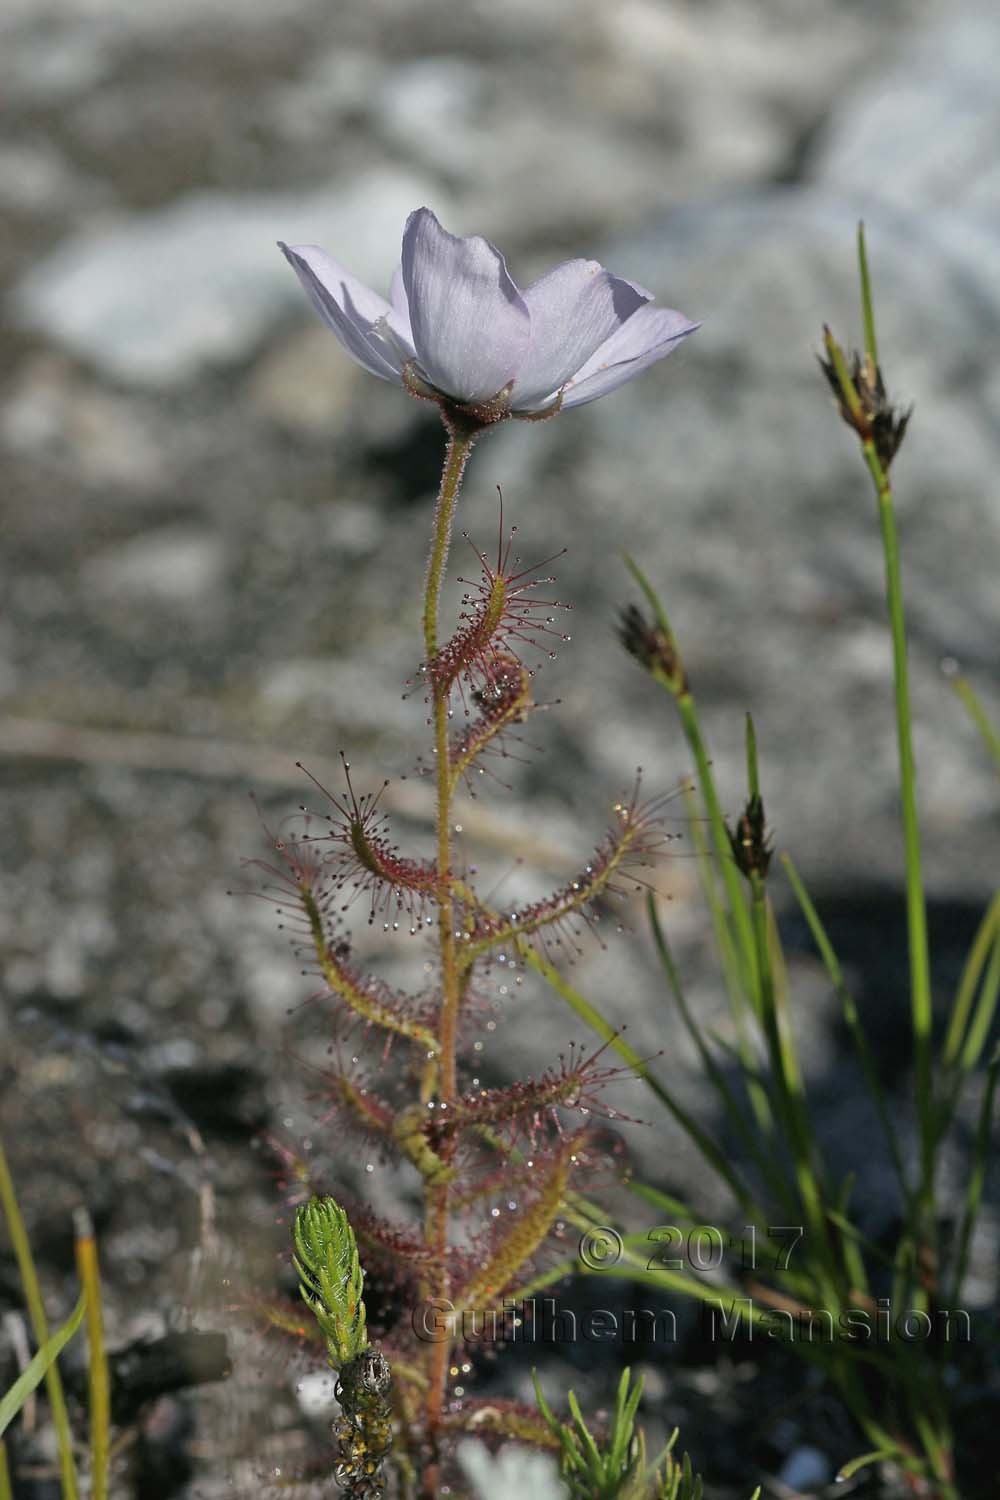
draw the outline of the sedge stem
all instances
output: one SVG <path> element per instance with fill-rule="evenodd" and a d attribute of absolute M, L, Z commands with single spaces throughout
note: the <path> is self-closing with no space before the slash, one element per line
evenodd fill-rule
<path fill-rule="evenodd" d="M 929 949 L 916 796 L 916 775 L 913 751 L 904 605 L 892 489 L 872 440 L 863 443 L 864 455 L 876 490 L 885 566 L 886 588 L 893 656 L 896 719 L 904 843 L 912 1022 L 914 1038 L 917 1105 L 921 1137 L 921 1203 L 928 1210 L 933 1200 L 935 1133 L 931 1048 L 932 1006 Z"/>

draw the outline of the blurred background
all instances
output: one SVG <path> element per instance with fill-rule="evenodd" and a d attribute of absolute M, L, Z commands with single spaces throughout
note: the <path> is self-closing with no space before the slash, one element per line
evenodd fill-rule
<path fill-rule="evenodd" d="M 2 1128 L 34 1238 L 53 1285 L 70 1265 L 69 1211 L 83 1197 L 98 1221 L 112 1343 L 224 1325 L 255 1277 L 275 1280 L 283 1239 L 268 1138 L 327 1154 L 291 1053 L 308 1051 L 308 1017 L 286 1020 L 307 990 L 266 905 L 225 896 L 265 843 L 249 790 L 275 823 L 304 797 L 298 758 L 323 778 L 343 746 L 364 785 L 413 772 L 425 729 L 421 699 L 401 696 L 419 660 L 419 594 L 442 436 L 432 410 L 356 368 L 314 316 L 274 241 L 315 241 L 376 288 L 388 286 L 408 211 L 426 202 L 452 231 L 491 237 L 522 285 L 560 259 L 592 255 L 705 325 L 677 354 L 610 398 L 535 427 L 508 423 L 473 455 L 460 521 L 483 547 L 496 539 L 498 482 L 527 563 L 567 546 L 556 567 L 573 639 L 538 682 L 559 707 L 531 722 L 532 752 L 468 808 L 474 857 L 510 891 L 566 877 L 603 833 L 607 806 L 642 767 L 650 791 L 671 787 L 690 769 L 669 709 L 614 640 L 615 612 L 634 596 L 620 554 L 634 552 L 663 594 L 704 711 L 723 799 L 740 808 L 744 711 L 755 714 L 769 819 L 825 907 L 907 1127 L 906 980 L 890 663 L 873 501 L 851 435 L 839 424 L 815 361 L 824 320 L 850 345 L 860 341 L 854 256 L 855 222 L 866 220 L 889 393 L 917 410 L 895 471 L 908 597 L 920 794 L 941 979 L 951 979 L 996 870 L 997 786 L 946 677 L 956 661 L 998 710 L 1000 371 L 1000 15 L 990 0 L 758 0 L 533 0 L 242 1 L 7 0 L 0 12 L 0 274 L 3 298 L 0 686 Z M 142 1408 L 132 1484 L 143 1497 L 229 1494 L 302 1449 L 296 1370 L 248 1340 L 230 1385 Z M 821 970 L 789 917 L 803 1051 L 833 1159 L 863 1167 L 858 1194 L 875 1232 L 895 1211 Z M 671 1029 L 639 909 L 608 955 L 586 950 L 575 979 L 647 1054 L 665 1047 L 673 1086 L 692 1109 L 708 1108 L 693 1062 Z M 705 1016 L 725 1010 L 690 865 L 678 857 L 658 875 L 678 953 Z M 734 1396 L 732 1379 L 678 1362 L 647 1372 L 660 1415 L 704 1458 L 710 1413 Z M 569 1031 L 556 999 L 532 993 L 509 1007 L 483 1057 L 496 1074 L 546 1063 Z M 671 1192 L 703 1191 L 699 1166 L 659 1125 L 629 1132 L 629 1149 Z M 821 1433 L 773 1423 L 759 1457 L 777 1471 Z M 391 789 L 407 838 L 426 837 L 427 789 L 414 779 Z M 981 1302 L 995 1295 L 995 1182 L 976 1282 Z M 360 947 L 387 973 L 404 974 L 414 955 L 364 932 Z M 18 1301 L 13 1262 L 0 1254 L 0 1311 Z M 605 1396 L 599 1373 L 575 1372 L 582 1399 Z M 714 1442 L 716 1464 L 745 1462 Z"/>

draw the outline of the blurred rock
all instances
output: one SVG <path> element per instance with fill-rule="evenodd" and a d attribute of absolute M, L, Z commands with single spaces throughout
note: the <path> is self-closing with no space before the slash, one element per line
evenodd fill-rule
<path fill-rule="evenodd" d="M 671 217 L 660 229 L 609 248 L 606 258 L 706 323 L 685 351 L 620 400 L 599 403 L 592 420 L 585 501 L 602 531 L 606 455 L 627 452 L 630 483 L 614 519 L 665 594 L 703 695 L 752 703 L 771 767 L 770 811 L 780 832 L 815 867 L 859 860 L 888 874 L 899 858 L 892 794 L 896 776 L 880 557 L 867 481 L 857 451 L 809 367 L 826 319 L 847 343 L 860 337 L 851 225 L 867 218 L 883 360 L 891 393 L 917 410 L 895 470 L 907 585 L 923 806 L 937 879 L 962 881 L 989 862 L 991 777 L 960 732 L 940 663 L 953 656 L 974 673 L 994 661 L 1000 609 L 993 581 L 1000 529 L 991 478 L 1000 463 L 1000 408 L 992 382 L 992 329 L 1000 324 L 1000 192 L 982 191 L 976 158 L 1000 126 L 1000 105 L 981 83 L 981 56 L 1000 24 L 978 13 L 915 46 L 897 76 L 922 80 L 910 115 L 900 88 L 879 80 L 842 100 L 832 146 L 812 188 L 772 189 L 718 199 Z M 919 111 L 944 119 L 951 94 L 963 94 L 950 169 L 965 163 L 978 191 L 940 215 L 940 150 L 923 152 Z M 733 725 L 716 742 L 717 768 L 739 786 L 738 736 Z M 853 815 L 846 823 L 828 803 L 831 781 L 849 797 Z M 905 193 L 896 193 L 904 153 L 909 164 Z"/>
<path fill-rule="evenodd" d="M 67 160 L 48 143 L 11 141 L 0 146 L 0 206 L 11 215 L 62 218 L 90 204 L 102 195 L 96 184 L 72 168 Z"/>
<path fill-rule="evenodd" d="M 126 491 L 132 499 L 157 491 L 165 479 L 165 456 L 146 414 L 132 400 L 97 389 L 92 382 L 80 378 L 64 358 L 45 354 L 25 361 L 0 411 L 0 438 L 9 451 L 70 473 L 75 481 L 104 487 L 105 491 Z"/>
<path fill-rule="evenodd" d="M 86 580 L 95 595 L 112 601 L 133 598 L 148 604 L 171 607 L 196 604 L 217 593 L 226 568 L 226 557 L 221 539 L 196 529 L 174 526 L 145 533 L 98 555 L 87 565 Z"/>
<path fill-rule="evenodd" d="M 316 320 L 315 324 L 302 328 L 255 363 L 249 390 L 250 399 L 256 412 L 280 425 L 294 435 L 331 438 L 356 412 L 359 389 L 367 383 L 366 373 L 352 361 L 343 358 L 343 351 L 328 330 Z"/>
<path fill-rule="evenodd" d="M 995 229 L 1000 218 L 1000 164 L 993 146 L 1000 128 L 1000 96 L 997 89 L 996 60 L 1000 43 L 1000 18 L 995 7 L 969 0 L 924 30 L 914 29 L 907 35 L 901 55 L 859 87 L 831 119 L 815 168 L 817 180 L 844 192 L 866 191 L 884 207 L 894 206 L 906 220 L 924 213 L 919 236 L 973 262 L 984 250 L 997 257 Z M 978 219 L 983 230 L 994 229 L 991 241 L 964 238 Z"/>
<path fill-rule="evenodd" d="M 383 130 L 397 144 L 414 151 L 417 156 L 446 176 L 452 172 L 466 179 L 474 179 L 482 162 L 491 155 L 495 138 L 480 115 L 487 74 L 485 67 L 462 58 L 442 56 L 410 61 L 392 70 L 382 81 L 376 99 L 376 114 Z"/>
<path fill-rule="evenodd" d="M 351 118 L 368 117 L 385 71 L 385 64 L 380 57 L 362 49 L 338 44 L 304 60 L 296 77 L 274 89 L 266 105 L 268 118 L 290 144 L 311 143 L 319 136 L 342 130 Z"/>
<path fill-rule="evenodd" d="M 792 1451 L 777 1476 L 780 1482 L 796 1493 L 812 1493 L 824 1489 L 831 1481 L 832 1476 L 829 1458 L 819 1450 L 806 1444 Z"/>
<path fill-rule="evenodd" d="M 196 193 L 162 210 L 90 229 L 67 241 L 30 270 L 14 293 L 15 315 L 115 379 L 140 385 L 173 386 L 246 358 L 285 314 L 304 306 L 301 289 L 274 244 L 277 238 L 308 243 L 320 240 L 360 277 L 385 287 L 398 261 L 402 230 L 407 214 L 431 195 L 440 203 L 442 194 L 417 175 L 381 170 L 312 194 L 233 197 L 218 193 Z"/>

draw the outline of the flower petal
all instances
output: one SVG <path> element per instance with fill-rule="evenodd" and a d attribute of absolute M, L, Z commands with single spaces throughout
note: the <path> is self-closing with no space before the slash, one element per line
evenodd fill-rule
<path fill-rule="evenodd" d="M 403 268 L 400 264 L 394 272 L 390 285 L 389 299 L 393 309 L 400 317 L 405 316 L 407 327 L 409 323 L 409 306 L 403 276 Z"/>
<path fill-rule="evenodd" d="M 423 207 L 409 216 L 403 238 L 402 272 L 417 359 L 422 372 L 434 386 L 460 402 L 476 402 L 495 396 L 516 374 L 530 337 L 530 315 L 521 295 L 508 273 L 503 256 L 481 236 L 462 238 L 447 233 L 430 210 Z"/>
<path fill-rule="evenodd" d="M 570 381 L 564 392 L 562 403 L 564 409 L 587 403 L 612 391 L 667 355 L 700 326 L 673 309 L 644 305 L 638 309 L 619 330 L 601 345 Z"/>
<path fill-rule="evenodd" d="M 579 259 L 565 262 L 533 283 L 523 294 L 531 316 L 531 341 L 517 374 L 513 394 L 514 411 L 534 411 L 547 404 L 592 355 L 651 297 L 603 268 L 598 262 Z"/>
<path fill-rule="evenodd" d="M 320 315 L 352 356 L 370 372 L 400 384 L 403 363 L 413 356 L 408 325 L 384 299 L 348 272 L 317 246 L 289 246 L 278 243 Z"/>

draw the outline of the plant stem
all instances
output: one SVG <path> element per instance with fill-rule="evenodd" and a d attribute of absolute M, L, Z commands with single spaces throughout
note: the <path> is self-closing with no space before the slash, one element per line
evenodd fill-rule
<path fill-rule="evenodd" d="M 816 1173 L 814 1144 L 805 1108 L 802 1082 L 787 1015 L 779 1016 L 771 947 L 769 916 L 764 878 L 756 873 L 751 876 L 753 930 L 756 948 L 762 1026 L 769 1053 L 779 1113 L 785 1127 L 803 1212 L 813 1239 L 812 1253 L 821 1291 L 831 1307 L 839 1305 L 836 1269 L 831 1250 L 823 1207 L 823 1192 Z"/>
<path fill-rule="evenodd" d="M 887 598 L 893 653 L 896 717 L 904 841 L 912 1022 L 914 1039 L 917 1103 L 921 1134 L 921 1202 L 926 1210 L 932 1205 L 935 1138 L 931 1048 L 932 1008 L 929 951 L 916 798 L 916 779 L 912 740 L 905 619 L 892 488 L 871 439 L 863 443 L 864 455 L 876 490 L 884 557 Z"/>
<path fill-rule="evenodd" d="M 434 1064 L 438 1093 L 444 1101 L 456 1095 L 456 1036 L 461 987 L 455 949 L 454 895 L 451 870 L 451 784 L 448 737 L 448 689 L 435 684 L 429 669 L 438 649 L 438 617 L 453 520 L 465 467 L 477 430 L 446 418 L 448 441 L 434 519 L 432 548 L 426 577 L 423 622 L 424 645 L 432 698 L 436 775 L 436 808 L 438 905 L 441 999 Z M 423 1476 L 423 1494 L 429 1498 L 437 1493 L 439 1475 L 436 1448 L 444 1411 L 450 1341 L 442 1340 L 432 1344 L 426 1407 L 427 1434 L 433 1456 Z M 451 1287 L 448 1264 L 449 1185 L 447 1181 L 428 1188 L 426 1237 L 434 1255 L 434 1290 L 436 1296 L 446 1301 Z"/>
<path fill-rule="evenodd" d="M 853 996 L 848 988 L 838 959 L 816 909 L 789 854 L 781 853 L 780 858 L 832 984 L 840 1001 L 842 1014 L 856 1046 L 869 1089 L 879 1116 L 904 1200 L 910 1200 L 910 1189 L 897 1136 L 867 1038 L 861 1023 Z"/>
<path fill-rule="evenodd" d="M 40 1348 L 49 1340 L 49 1329 L 40 1287 L 27 1235 L 3 1149 L 0 1144 L 0 1204 L 7 1222 L 11 1243 L 17 1260 L 24 1294 L 36 1342 Z M 56 1433 L 62 1500 L 77 1500 L 78 1492 L 72 1449 L 72 1439 L 63 1389 L 57 1365 L 53 1361 L 46 1373 L 45 1382 Z"/>
<path fill-rule="evenodd" d="M 437 815 L 438 918 L 442 996 L 439 1030 L 439 1053 L 437 1064 L 440 1094 L 447 1100 L 456 1092 L 455 1067 L 455 1038 L 459 993 L 459 975 L 455 957 L 454 908 L 450 864 L 450 819 L 451 785 L 448 748 L 448 689 L 436 686 L 431 680 L 436 767 Z M 434 518 L 433 541 L 426 582 L 423 621 L 424 640 L 428 669 L 437 651 L 439 605 L 454 515 L 464 470 L 475 436 L 475 430 L 449 423 L 446 455 Z"/>
<path fill-rule="evenodd" d="M 97 1247 L 90 1215 L 83 1208 L 75 1214 L 75 1253 L 79 1279 L 86 1296 L 86 1319 L 89 1348 L 88 1389 L 91 1441 L 91 1500 L 107 1500 L 108 1482 L 110 1421 L 110 1397 L 109 1374 L 104 1340 L 102 1306 Z"/>

